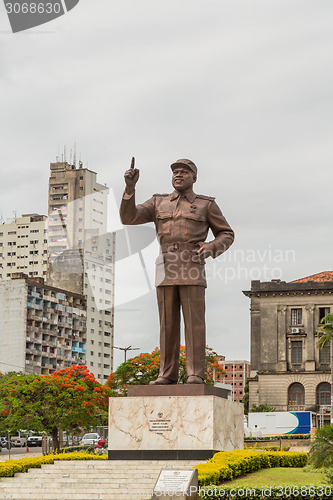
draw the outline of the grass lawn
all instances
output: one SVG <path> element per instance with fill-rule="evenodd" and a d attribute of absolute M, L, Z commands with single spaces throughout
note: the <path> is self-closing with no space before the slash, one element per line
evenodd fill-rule
<path fill-rule="evenodd" d="M 325 473 L 320 470 L 317 471 L 306 467 L 307 468 L 279 468 L 263 469 L 232 481 L 227 481 L 223 483 L 223 485 L 233 487 L 241 487 L 246 486 L 257 487 L 289 485 L 297 485 L 306 486 L 327 484 L 325 477 Z"/>

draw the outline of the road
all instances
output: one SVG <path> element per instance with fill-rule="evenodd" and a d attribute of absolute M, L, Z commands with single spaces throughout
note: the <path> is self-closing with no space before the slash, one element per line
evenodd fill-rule
<path fill-rule="evenodd" d="M 10 450 L 11 456 L 11 458 L 17 459 L 19 458 L 23 458 L 29 456 L 41 456 L 42 454 L 42 448 L 40 447 L 31 447 L 29 448 L 29 452 L 27 452 L 26 448 L 19 447 L 15 447 Z M 8 460 L 9 456 L 9 452 L 6 448 L 2 448 L 2 452 L 0 452 L 0 461 L 7 460 Z"/>

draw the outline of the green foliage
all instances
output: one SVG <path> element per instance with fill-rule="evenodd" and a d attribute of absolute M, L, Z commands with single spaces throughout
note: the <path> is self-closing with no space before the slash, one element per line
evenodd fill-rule
<path fill-rule="evenodd" d="M 278 467 L 305 467 L 308 458 L 306 453 L 290 452 L 266 452 L 246 450 L 238 450 L 231 452 L 221 452 L 217 453 L 206 463 L 195 466 L 198 470 L 198 479 L 200 485 L 213 484 L 218 484 L 224 481 L 233 479 L 236 477 L 256 471 L 263 468 Z"/>
<path fill-rule="evenodd" d="M 321 323 L 324 325 L 319 328 L 318 335 L 318 339 L 317 344 L 319 349 L 323 349 L 326 345 L 330 345 L 333 332 L 333 314 L 329 312 L 323 319 L 322 317 Z"/>
<path fill-rule="evenodd" d="M 250 412 L 274 412 L 275 410 L 275 408 L 268 405 L 268 404 L 265 403 L 257 405 L 253 404 L 250 410 Z"/>
<path fill-rule="evenodd" d="M 51 375 L 26 375 L 14 372 L 0 376 L 0 415 L 1 427 L 12 433 L 20 429 L 27 429 L 52 435 L 54 448 L 59 450 L 59 442 L 58 435 L 60 429 L 74 434 L 98 425 L 105 425 L 107 421 L 108 398 L 112 393 L 108 387 L 103 386 L 96 381 L 94 377 L 85 366 L 71 365 L 73 366 L 56 372 Z"/>
<path fill-rule="evenodd" d="M 76 445 L 78 446 L 73 446 L 65 447 L 60 449 L 60 453 L 70 453 L 82 451 L 86 451 L 90 452 L 94 450 L 94 448 L 93 446 L 91 451 L 90 447 L 91 449 L 90 445 Z"/>
<path fill-rule="evenodd" d="M 333 485 L 333 467 L 331 467 L 326 470 L 326 478 L 328 483 Z"/>
<path fill-rule="evenodd" d="M 310 434 L 284 434 L 286 435 L 268 436 L 252 437 L 248 437 L 244 438 L 244 442 L 267 441 L 289 440 L 306 440 L 306 441 L 310 440 Z"/>
<path fill-rule="evenodd" d="M 250 485 L 238 488 L 234 486 L 227 486 L 223 485 L 217 486 L 213 484 L 200 489 L 200 493 L 199 498 L 206 500 L 242 500 L 246 499 L 261 500 L 332 500 L 332 488 L 324 484 L 319 486 L 305 486 L 301 484 L 295 484 L 280 486 L 253 487 Z"/>
<path fill-rule="evenodd" d="M 316 430 L 314 443 L 312 445 L 310 451 L 310 462 L 315 468 L 328 467 L 333 467 L 333 425 L 326 425 L 321 428 Z"/>
<path fill-rule="evenodd" d="M 242 401 L 242 402 L 244 405 L 244 414 L 247 415 L 248 415 L 249 411 L 249 381 L 247 380 L 244 387 L 244 395 Z"/>
<path fill-rule="evenodd" d="M 135 357 L 121 364 L 109 377 L 106 384 L 120 396 L 126 395 L 126 385 L 148 385 L 150 381 L 154 380 L 158 377 L 160 362 L 160 350 L 156 347 L 152 353 L 142 353 Z M 206 347 L 206 366 L 205 383 L 213 386 L 214 380 L 225 376 L 225 372 L 221 365 L 218 364 L 217 355 L 211 348 Z M 186 383 L 186 348 L 182 345 L 180 349 L 179 370 L 179 376 L 178 383 L 182 384 Z"/>

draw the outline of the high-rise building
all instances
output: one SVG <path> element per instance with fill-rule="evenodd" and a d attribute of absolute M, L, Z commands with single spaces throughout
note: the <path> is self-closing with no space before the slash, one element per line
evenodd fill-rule
<path fill-rule="evenodd" d="M 45 277 L 47 273 L 48 255 L 47 216 L 36 214 L 26 214 L 19 217 L 9 219 L 4 223 L 0 225 L 0 279 L 10 279 L 14 273 L 21 272 L 26 274 L 30 277 L 38 276 Z"/>
<path fill-rule="evenodd" d="M 223 379 L 223 382 L 232 386 L 232 400 L 238 402 L 242 402 L 244 395 L 244 390 L 245 384 L 247 380 L 250 376 L 250 365 L 249 361 L 243 360 L 226 360 L 224 356 L 218 356 L 217 359 L 219 364 L 222 366 L 226 373 L 226 375 Z"/>
<path fill-rule="evenodd" d="M 86 363 L 97 379 L 107 379 L 113 368 L 113 332 L 114 310 L 114 273 L 115 233 L 107 233 L 107 200 L 109 191 L 107 186 L 97 183 L 97 174 L 79 164 L 79 168 L 66 162 L 58 162 L 50 164 L 49 194 L 49 229 L 48 236 L 49 264 L 47 278 L 50 284 L 77 293 L 83 293 L 87 300 L 87 340 Z"/>
<path fill-rule="evenodd" d="M 29 278 L 26 274 L 14 272 L 10 280 L 0 280 L 0 371 L 4 373 L 11 371 L 21 371 L 27 373 L 50 374 L 57 370 L 68 367 L 74 364 L 86 364 L 85 354 L 86 348 L 86 301 L 84 296 L 47 285 L 42 277 Z"/>

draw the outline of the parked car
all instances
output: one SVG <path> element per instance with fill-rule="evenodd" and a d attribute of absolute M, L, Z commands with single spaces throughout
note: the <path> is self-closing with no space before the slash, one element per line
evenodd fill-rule
<path fill-rule="evenodd" d="M 7 446 L 7 438 L 5 437 L 0 437 L 0 443 L 2 448 L 6 448 Z"/>
<path fill-rule="evenodd" d="M 1 441 L 0 442 L 0 452 L 2 452 L 2 448 Z"/>
<path fill-rule="evenodd" d="M 27 446 L 31 447 L 34 446 L 42 446 L 42 442 L 43 436 L 38 434 L 31 435 L 33 436 L 28 437 L 27 442 Z"/>
<path fill-rule="evenodd" d="M 84 435 L 80 443 L 80 445 L 86 445 L 97 444 L 100 439 L 101 439 L 98 433 L 88 433 Z"/>

